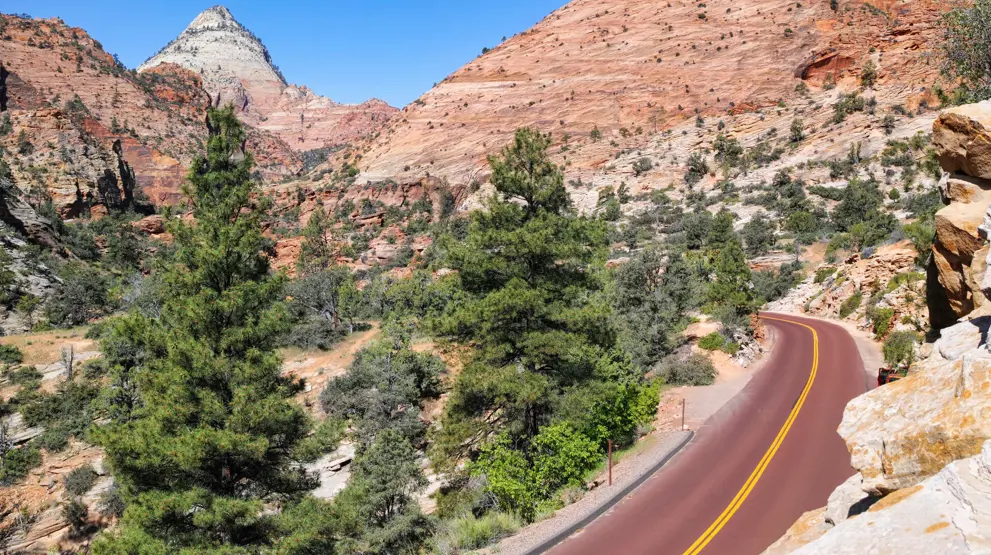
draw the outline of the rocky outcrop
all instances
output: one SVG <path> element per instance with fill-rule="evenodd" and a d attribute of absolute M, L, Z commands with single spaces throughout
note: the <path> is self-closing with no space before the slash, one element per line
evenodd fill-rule
<path fill-rule="evenodd" d="M 880 496 L 914 485 L 933 475 L 952 461 L 975 455 L 991 435 L 991 354 L 978 347 L 991 319 L 983 319 L 975 323 L 966 322 L 944 331 L 944 337 L 936 343 L 933 357 L 914 366 L 909 377 L 856 398 L 848 405 L 838 432 L 846 442 L 851 454 L 851 463 L 863 479 L 862 490 Z"/>
<path fill-rule="evenodd" d="M 820 538 L 792 552 L 795 555 L 852 555 L 857 554 L 892 555 L 949 553 L 958 554 L 991 554 L 991 441 L 974 456 L 953 462 L 935 475 L 914 486 L 899 490 L 876 503 L 864 513 L 837 524 L 835 528 Z"/>
<path fill-rule="evenodd" d="M 940 292 L 929 297 L 933 327 L 940 328 L 952 325 L 954 321 L 972 314 L 977 309 L 980 315 L 991 309 L 987 296 L 981 289 L 987 259 L 986 238 L 979 231 L 991 200 L 991 101 L 948 109 L 941 114 L 933 125 L 933 142 L 942 167 L 947 173 L 939 185 L 944 201 L 949 204 L 936 214 L 936 239 L 934 243 L 930 272 L 938 281 Z"/>
<path fill-rule="evenodd" d="M 260 39 L 238 22 L 226 7 L 216 6 L 203 12 L 174 40 L 138 68 L 140 73 L 169 71 L 169 67 L 181 67 L 200 75 L 215 104 L 233 103 L 245 121 L 254 127 L 272 134 L 296 151 L 306 151 L 349 143 L 382 129 L 398 110 L 381 101 L 371 100 L 359 105 L 345 105 L 315 94 L 304 86 L 289 85 Z"/>

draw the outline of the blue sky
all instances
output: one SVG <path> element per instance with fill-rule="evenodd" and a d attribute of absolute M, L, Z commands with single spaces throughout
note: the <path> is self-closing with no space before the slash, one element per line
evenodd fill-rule
<path fill-rule="evenodd" d="M 493 3 L 470 0 L 283 0 L 279 1 L 229 0 L 224 3 L 239 21 L 262 39 L 289 82 L 308 85 L 318 93 L 346 103 L 358 103 L 375 96 L 401 108 L 448 75 L 477 56 L 483 47 L 493 47 L 503 38 L 525 30 L 562 5 L 567 0 L 502 0 Z M 61 17 L 67 24 L 84 29 L 133 69 L 184 30 L 197 14 L 215 4 L 218 0 L 187 0 L 123 2 L 116 0 L 3 0 L 0 9 L 5 13 L 27 13 L 35 17 Z"/>

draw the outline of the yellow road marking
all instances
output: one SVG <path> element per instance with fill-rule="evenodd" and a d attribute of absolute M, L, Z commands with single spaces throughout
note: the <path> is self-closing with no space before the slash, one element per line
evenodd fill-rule
<path fill-rule="evenodd" d="M 774 441 L 748 479 L 727 507 L 711 526 L 701 535 L 683 555 L 698 555 L 712 540 L 735 514 L 754 488 L 783 442 L 803 406 L 816 378 L 819 358 L 819 342 L 817 332 L 810 326 L 794 321 L 770 317 L 762 317 L 762 319 L 780 321 L 804 327 L 811 331 L 813 338 L 813 360 L 811 373 L 803 391 L 784 424 L 778 433 Z"/>

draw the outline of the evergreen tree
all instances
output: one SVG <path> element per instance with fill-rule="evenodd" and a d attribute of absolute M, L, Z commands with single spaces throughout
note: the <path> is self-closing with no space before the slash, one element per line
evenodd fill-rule
<path fill-rule="evenodd" d="M 191 202 L 195 223 L 172 222 L 170 230 L 175 238 L 175 255 L 158 269 L 161 280 L 161 307 L 158 319 L 135 312 L 114 323 L 104 346 L 117 344 L 108 357 L 120 380 L 131 384 L 131 408 L 119 411 L 112 422 L 94 432 L 128 504 L 118 528 L 94 543 L 94 553 L 248 553 L 270 543 L 276 517 L 264 510 L 271 505 L 294 500 L 316 484 L 294 457 L 294 449 L 310 430 L 309 418 L 291 399 L 301 389 L 298 383 L 282 376 L 275 341 L 286 325 L 281 299 L 282 280 L 272 275 L 265 252 L 272 247 L 262 234 L 261 221 L 269 205 L 253 197 L 256 187 L 251 178 L 252 156 L 242 150 L 246 135 L 231 106 L 208 112 L 209 139 L 206 156 L 193 161 L 185 192 Z"/>
<path fill-rule="evenodd" d="M 421 512 L 414 496 L 428 484 L 420 467 L 418 456 L 406 437 L 397 430 L 385 430 L 377 437 L 374 443 L 355 460 L 352 480 L 334 503 L 344 536 L 337 544 L 335 554 L 340 555 L 367 555 L 418 554 L 434 526 L 433 521 Z"/>
<path fill-rule="evenodd" d="M 765 254 L 775 245 L 775 233 L 776 225 L 762 213 L 756 215 L 744 226 L 742 234 L 746 244 L 746 253 L 750 256 L 760 256 Z"/>
<path fill-rule="evenodd" d="M 500 157 L 490 159 L 496 195 L 489 200 L 488 210 L 476 213 L 467 239 L 449 247 L 447 264 L 458 271 L 450 279 L 457 280 L 465 298 L 449 305 L 447 313 L 435 323 L 439 333 L 475 347 L 474 355 L 456 381 L 437 443 L 436 464 L 451 464 L 476 447 L 495 430 L 502 429 L 521 443 L 534 436 L 550 421 L 555 406 L 570 387 L 594 381 L 635 382 L 641 378 L 620 351 L 600 270 L 607 245 L 603 223 L 574 215 L 560 169 L 548 160 L 546 152 L 552 140 L 532 129 L 521 129 Z"/>
<path fill-rule="evenodd" d="M 303 231 L 303 241 L 301 245 L 296 267 L 298 274 L 303 275 L 325 268 L 333 258 L 334 254 L 330 224 L 322 206 L 318 206 L 311 216 Z"/>
<path fill-rule="evenodd" d="M 729 328 L 746 328 L 746 318 L 757 309 L 755 295 L 751 281 L 751 271 L 739 240 L 734 236 L 721 249 L 714 263 L 715 275 L 709 287 L 708 296 L 712 311 Z"/>

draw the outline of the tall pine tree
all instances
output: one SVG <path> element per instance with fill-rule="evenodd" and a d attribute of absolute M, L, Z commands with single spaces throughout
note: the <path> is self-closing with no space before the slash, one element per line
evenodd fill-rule
<path fill-rule="evenodd" d="M 448 306 L 447 313 L 437 321 L 437 332 L 475 347 L 472 359 L 459 376 L 448 403 L 434 458 L 436 463 L 455 462 L 496 431 L 505 430 L 521 446 L 553 420 L 555 407 L 568 403 L 569 396 L 590 399 L 589 406 L 619 406 L 612 397 L 617 394 L 616 383 L 641 379 L 619 348 L 604 284 L 603 262 L 607 244 L 603 223 L 574 214 L 561 169 L 547 158 L 550 138 L 532 129 L 521 129 L 499 157 L 489 158 L 496 194 L 489 201 L 486 211 L 475 212 L 467 239 L 447 244 L 447 264 L 458 271 L 450 279 L 457 280 L 463 299 Z M 596 410 L 588 411 L 571 424 L 579 430 L 598 426 Z M 601 382 L 614 385 L 602 394 L 585 389 Z"/>
<path fill-rule="evenodd" d="M 292 400 L 301 385 L 282 376 L 275 341 L 286 324 L 281 298 L 282 279 L 272 274 L 265 254 L 271 244 L 262 234 L 261 221 L 269 205 L 253 197 L 252 156 L 242 150 L 246 135 L 232 107 L 208 112 L 209 139 L 206 156 L 193 161 L 186 189 L 196 223 L 172 222 L 176 253 L 158 269 L 162 284 L 160 314 L 156 319 L 135 312 L 114 323 L 105 344 L 110 348 L 116 383 L 126 383 L 130 389 L 109 424 L 94 432 L 128 504 L 118 530 L 97 540 L 93 553 L 248 553 L 272 542 L 273 517 L 265 509 L 296 499 L 316 484 L 294 457 L 294 448 L 310 431 L 309 417 Z"/>

